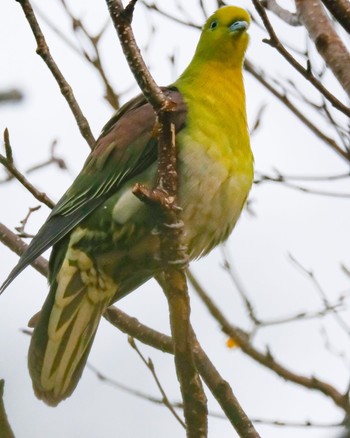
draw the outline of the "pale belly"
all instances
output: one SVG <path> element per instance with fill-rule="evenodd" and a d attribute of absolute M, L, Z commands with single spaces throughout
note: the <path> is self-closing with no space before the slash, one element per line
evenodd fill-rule
<path fill-rule="evenodd" d="M 179 158 L 180 174 L 179 203 L 183 210 L 182 217 L 185 225 L 184 242 L 188 247 L 188 252 L 191 259 L 200 257 L 210 251 L 214 246 L 227 239 L 238 219 L 248 195 L 253 179 L 253 168 L 252 157 L 250 153 L 236 161 L 234 155 L 229 166 L 226 161 L 212 156 L 209 151 L 204 151 L 202 147 L 194 145 L 186 148 L 186 153 L 180 153 Z"/>

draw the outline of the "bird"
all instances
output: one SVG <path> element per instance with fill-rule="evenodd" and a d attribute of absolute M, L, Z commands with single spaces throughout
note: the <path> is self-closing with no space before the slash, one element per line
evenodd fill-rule
<path fill-rule="evenodd" d="M 158 229 L 159 215 L 149 203 L 144 203 L 132 193 L 137 182 L 151 188 L 155 183 L 157 170 L 157 150 L 156 115 L 151 105 L 142 94 L 122 106 L 105 126 L 86 160 L 82 170 L 56 205 L 2 286 L 2 292 L 17 275 L 52 245 L 49 263 L 49 293 L 35 322 L 28 353 L 28 367 L 36 397 L 53 407 L 73 393 L 83 372 L 101 318 L 107 307 L 131 292 L 151 278 L 161 274 L 162 268 L 159 258 L 160 239 Z M 190 260 L 198 259 L 226 240 L 233 229 L 245 204 L 253 182 L 254 164 L 248 129 L 243 78 L 243 62 L 249 40 L 248 29 L 251 21 L 247 10 L 234 6 L 223 6 L 207 19 L 191 62 L 175 82 L 162 89 L 177 108 L 173 115 L 179 184 L 178 193 L 179 214 L 184 226 L 182 238 Z"/>

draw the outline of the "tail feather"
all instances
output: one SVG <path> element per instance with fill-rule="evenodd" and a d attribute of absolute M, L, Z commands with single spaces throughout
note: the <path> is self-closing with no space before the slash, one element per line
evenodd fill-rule
<path fill-rule="evenodd" d="M 75 388 L 81 376 L 102 315 L 116 291 L 116 286 L 114 282 L 93 267 L 93 262 L 81 251 L 75 250 L 70 252 L 70 258 L 65 259 L 57 276 L 51 287 L 49 295 L 46 301 L 34 330 L 29 350 L 28 365 L 36 395 L 50 405 L 54 406 L 71 394 Z"/>

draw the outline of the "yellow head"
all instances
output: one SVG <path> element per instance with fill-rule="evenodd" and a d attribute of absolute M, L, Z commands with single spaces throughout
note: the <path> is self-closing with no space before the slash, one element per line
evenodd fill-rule
<path fill-rule="evenodd" d="M 223 61 L 227 64 L 231 64 L 237 66 L 242 65 L 244 54 L 248 45 L 249 37 L 246 31 L 249 27 L 250 23 L 250 16 L 244 9 L 232 6 L 226 6 L 219 9 L 208 19 L 203 28 L 201 36 L 195 54 L 194 59 L 210 61 L 213 60 Z"/>

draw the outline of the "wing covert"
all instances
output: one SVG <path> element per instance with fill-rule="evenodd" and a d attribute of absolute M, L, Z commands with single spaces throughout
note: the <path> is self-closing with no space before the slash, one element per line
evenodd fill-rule
<path fill-rule="evenodd" d="M 157 158 L 157 140 L 154 130 L 156 117 L 152 107 L 141 94 L 130 101 L 119 110 L 106 125 L 86 161 L 82 170 L 71 186 L 55 206 L 46 221 L 21 257 L 18 263 L 0 288 L 0 294 L 12 282 L 17 275 L 45 251 L 64 237 L 79 223 L 121 187 L 127 181 L 150 166 Z M 186 121 L 187 109 L 180 93 L 174 88 L 166 88 L 165 92 L 177 106 L 173 121 L 177 132 L 183 128 Z"/>

